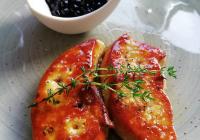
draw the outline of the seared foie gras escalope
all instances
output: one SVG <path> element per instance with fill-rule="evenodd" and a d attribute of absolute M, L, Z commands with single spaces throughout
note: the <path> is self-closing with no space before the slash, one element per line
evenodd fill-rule
<path fill-rule="evenodd" d="M 133 82 L 135 84 L 140 84 L 140 93 L 136 90 L 132 93 L 123 86 L 119 85 L 112 87 L 122 91 L 124 95 L 120 98 L 117 94 L 112 92 L 109 90 L 103 93 L 107 108 L 109 112 L 111 119 L 115 126 L 116 131 L 122 139 L 127 140 L 176 140 L 176 135 L 173 126 L 173 118 L 172 109 L 168 98 L 164 92 L 164 78 L 161 72 L 161 66 L 166 56 L 164 52 L 157 48 L 152 47 L 146 44 L 137 42 L 132 40 L 127 34 L 125 34 L 114 42 L 111 47 L 107 50 L 105 55 L 103 59 L 101 67 L 103 68 L 112 66 L 116 69 L 124 69 L 120 66 L 125 66 L 135 68 L 143 68 L 150 71 L 155 71 L 154 74 L 146 72 L 147 73 L 139 73 L 135 72 L 129 73 L 129 82 Z M 102 78 L 102 83 L 118 83 L 122 82 L 123 75 L 119 75 L 108 78 Z M 110 73 L 110 71 L 102 71 L 101 74 L 106 74 Z M 145 97 L 149 98 L 140 98 L 136 96 Z M 111 72 L 115 74 L 115 71 Z"/>
<path fill-rule="evenodd" d="M 47 100 L 49 101 L 42 102 L 42 100 L 54 93 L 63 85 L 57 84 L 61 82 L 66 84 L 71 82 L 69 81 L 82 73 L 81 66 L 88 70 L 92 69 L 97 63 L 103 52 L 104 44 L 98 40 L 92 39 L 74 47 L 65 52 L 56 59 L 50 66 L 42 78 L 39 85 L 37 94 L 35 102 L 41 102 L 36 106 L 32 108 L 32 120 L 33 140 L 105 140 L 107 135 L 107 126 L 111 124 L 107 115 L 106 109 L 103 102 L 98 89 L 94 86 L 91 86 L 86 89 L 83 85 L 77 85 L 67 93 L 61 93 L 67 90 L 59 91 L 62 92 Z"/>
<path fill-rule="evenodd" d="M 107 131 L 109 127 L 113 127 L 122 139 L 127 140 L 176 140 L 176 135 L 173 126 L 173 118 L 172 109 L 169 100 L 164 91 L 164 83 L 165 79 L 163 75 L 163 65 L 166 55 L 162 50 L 140 42 L 134 41 L 125 33 L 119 39 L 114 42 L 110 48 L 104 50 L 105 46 L 101 41 L 93 39 L 87 41 L 68 50 L 61 55 L 50 65 L 40 82 L 36 98 L 31 106 L 32 108 L 32 120 L 33 140 L 63 140 L 67 139 L 74 140 L 107 140 Z M 175 71 L 171 66 L 169 75 L 176 78 Z M 111 121 L 108 116 L 108 111 L 111 118 Z M 102 55 L 105 50 L 105 52 L 102 60 Z M 100 59 L 102 61 L 99 68 Z M 104 98 L 102 99 L 101 92 Z"/>

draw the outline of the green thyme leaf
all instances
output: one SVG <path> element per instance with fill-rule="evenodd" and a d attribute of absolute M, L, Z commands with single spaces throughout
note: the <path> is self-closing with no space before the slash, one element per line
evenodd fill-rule
<path fill-rule="evenodd" d="M 72 88 L 75 88 L 76 86 L 76 81 L 73 77 L 71 80 L 71 84 Z"/>
<path fill-rule="evenodd" d="M 150 76 L 151 75 L 154 75 L 158 72 L 156 71 L 150 70 L 152 71 L 149 71 Z"/>
<path fill-rule="evenodd" d="M 134 69 L 133 69 L 135 73 L 146 73 L 147 71 L 147 69 L 146 68 L 142 68 L 139 64 L 138 66 L 134 66 Z"/>
<path fill-rule="evenodd" d="M 48 96 L 51 96 L 53 93 L 52 89 L 48 89 L 47 92 Z"/>
<path fill-rule="evenodd" d="M 83 66 L 79 69 L 81 69 L 84 74 L 86 71 L 85 67 Z"/>
<path fill-rule="evenodd" d="M 100 88 L 104 90 L 108 89 L 109 86 L 107 84 L 103 83 L 102 83 L 100 87 L 102 87 Z"/>
<path fill-rule="evenodd" d="M 29 108 L 35 107 L 39 104 L 37 102 L 33 103 L 32 104 L 27 107 Z"/>
<path fill-rule="evenodd" d="M 143 95 L 140 93 L 133 93 L 132 96 L 135 97 L 141 97 Z"/>
<path fill-rule="evenodd" d="M 111 65 L 109 65 L 107 69 L 110 70 L 115 70 L 115 68 Z"/>
<path fill-rule="evenodd" d="M 93 75 L 94 77 L 98 77 L 98 73 L 96 72 L 94 72 Z"/>
<path fill-rule="evenodd" d="M 70 89 L 71 88 L 67 87 L 65 88 L 66 94 L 67 95 L 68 95 L 70 91 Z"/>
<path fill-rule="evenodd" d="M 152 100 L 154 98 L 150 97 L 151 92 L 149 91 L 144 91 L 142 95 L 142 99 L 147 102 L 149 101 L 147 100 Z"/>
<path fill-rule="evenodd" d="M 167 74 L 172 77 L 175 78 L 176 78 L 176 71 L 174 67 L 175 66 L 169 66 L 167 69 Z"/>
<path fill-rule="evenodd" d="M 121 97 L 125 97 L 126 96 L 125 93 L 119 90 L 120 91 L 117 91 L 118 96 Z"/>
<path fill-rule="evenodd" d="M 127 73 L 125 73 L 124 78 L 124 80 L 123 81 L 127 83 L 129 79 L 129 77 Z"/>
<path fill-rule="evenodd" d="M 50 89 L 47 90 L 48 96 L 46 99 L 49 103 L 51 103 L 55 105 L 60 103 L 60 101 L 55 99 L 53 96 L 55 93 L 59 93 L 60 91 L 53 93 L 54 92 Z"/>
<path fill-rule="evenodd" d="M 58 85 L 62 88 L 66 86 L 65 83 L 61 82 L 57 82 Z"/>
<path fill-rule="evenodd" d="M 134 81 L 135 85 L 139 85 L 145 82 L 143 81 L 145 80 L 138 79 Z"/>

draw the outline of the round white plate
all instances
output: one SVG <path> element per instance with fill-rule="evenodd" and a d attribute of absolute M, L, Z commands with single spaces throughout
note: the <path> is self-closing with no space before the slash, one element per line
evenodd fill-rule
<path fill-rule="evenodd" d="M 167 52 L 167 60 L 168 65 L 174 65 L 177 70 L 177 80 L 168 79 L 167 84 L 167 93 L 173 106 L 174 114 L 174 124 L 179 140 L 196 140 L 200 139 L 200 0 L 159 0 L 155 1 L 145 0 L 122 0 L 118 7 L 108 19 L 96 28 L 88 33 L 77 35 L 65 35 L 57 33 L 43 26 L 31 15 L 25 0 L 0 0 L 0 64 L 0 140 L 31 140 L 31 132 L 30 111 L 27 107 L 35 96 L 37 87 L 40 79 L 45 70 L 49 65 L 60 53 L 78 43 L 90 38 L 97 38 L 102 40 L 108 45 L 116 39 L 121 33 L 127 32 L 132 35 L 135 40 L 142 41 L 163 49 Z"/>

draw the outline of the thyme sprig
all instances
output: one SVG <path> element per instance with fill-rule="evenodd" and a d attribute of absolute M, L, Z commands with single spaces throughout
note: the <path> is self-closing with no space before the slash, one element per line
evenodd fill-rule
<path fill-rule="evenodd" d="M 177 78 L 176 73 L 178 71 L 176 71 L 174 66 L 171 66 L 167 67 L 162 67 L 161 70 L 160 70 L 162 75 L 167 75 L 176 79 Z"/>
<path fill-rule="evenodd" d="M 143 101 L 153 100 L 153 97 L 151 97 L 151 92 L 147 90 L 144 90 L 142 85 L 145 84 L 145 81 L 141 79 L 132 79 L 130 78 L 130 74 L 134 74 L 139 77 L 143 74 L 147 74 L 154 75 L 159 72 L 161 73 L 161 74 L 165 72 L 166 73 L 170 76 L 174 78 L 176 78 L 176 72 L 175 67 L 171 66 L 167 68 L 166 67 L 162 67 L 160 71 L 156 70 L 149 70 L 146 68 L 139 65 L 131 67 L 128 63 L 128 65 L 120 65 L 120 68 L 116 68 L 112 66 L 109 66 L 105 68 L 98 67 L 96 66 L 92 69 L 88 70 L 84 67 L 80 68 L 82 72 L 81 74 L 74 78 L 72 78 L 68 85 L 62 82 L 57 82 L 58 87 L 53 93 L 53 90 L 48 88 L 47 93 L 47 97 L 38 102 L 34 102 L 34 103 L 28 106 L 29 107 L 34 107 L 43 102 L 47 102 L 51 103 L 55 105 L 60 103 L 60 101 L 54 98 L 56 95 L 60 95 L 64 93 L 67 95 L 71 92 L 70 91 L 78 85 L 82 85 L 88 88 L 92 85 L 94 85 L 98 87 L 103 90 L 109 90 L 118 95 L 119 99 L 128 96 L 125 92 L 120 89 L 125 88 L 126 88 L 132 96 L 134 98 L 140 97 Z M 100 82 L 100 78 L 109 78 L 114 76 L 116 77 L 119 75 L 123 75 L 123 80 L 116 82 L 108 83 Z M 99 74 L 99 71 L 105 71 L 109 74 Z M 116 86 L 121 87 L 119 88 L 115 88 Z"/>
<path fill-rule="evenodd" d="M 167 72 L 169 76 L 176 78 L 176 71 L 174 67 L 175 66 L 171 66 L 167 68 Z"/>

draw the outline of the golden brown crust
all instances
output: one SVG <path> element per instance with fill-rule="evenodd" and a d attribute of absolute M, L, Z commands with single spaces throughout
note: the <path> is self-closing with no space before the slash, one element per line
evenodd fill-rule
<path fill-rule="evenodd" d="M 63 93 L 54 97 L 56 104 L 52 102 L 43 102 L 32 108 L 32 114 L 31 112 L 32 120 L 33 140 L 68 140 L 66 139 L 75 140 L 102 140 L 106 139 L 106 131 L 109 120 L 104 104 L 100 96 L 99 90 L 94 86 L 93 86 L 86 90 L 83 86 L 77 84 L 76 88 L 72 89 L 69 94 Z M 47 70 L 40 82 L 38 89 L 37 96 L 35 100 L 37 102 L 48 96 L 48 90 L 56 91 L 59 86 L 56 82 L 63 82 L 67 85 L 69 83 L 71 78 L 74 78 L 82 72 L 81 67 L 83 66 L 87 69 L 92 69 L 97 63 L 104 49 L 104 45 L 99 41 L 92 39 L 74 47 L 71 49 L 65 52 L 56 59 Z"/>
<path fill-rule="evenodd" d="M 135 75 L 133 79 L 134 80 L 139 78 L 145 81 L 145 84 L 142 85 L 143 90 L 147 90 L 151 92 L 151 96 L 155 99 L 147 102 L 139 98 L 133 98 L 128 90 L 122 87 L 114 87 L 115 89 L 119 89 L 123 91 L 126 95 L 126 97 L 120 98 L 116 94 L 108 91 L 103 94 L 106 95 L 106 103 L 111 119 L 114 123 L 115 129 L 122 139 L 127 140 L 176 140 L 176 135 L 173 126 L 173 120 L 172 109 L 169 100 L 165 94 L 163 90 L 164 86 L 164 79 L 160 72 L 158 72 L 154 76 L 147 74 L 140 76 Z M 103 59 L 101 67 L 106 67 L 111 65 L 116 68 L 120 68 L 121 65 L 126 65 L 135 66 L 139 65 L 144 67 L 150 70 L 160 70 L 160 64 L 165 58 L 165 53 L 160 50 L 161 49 L 154 48 L 146 44 L 137 42 L 132 40 L 127 34 L 121 36 L 118 40 L 114 42 L 109 51 L 107 51 Z M 101 78 L 103 82 L 107 82 L 120 81 L 118 76 L 115 78 L 105 79 Z M 101 73 L 105 74 L 108 73 L 104 71 Z"/>

